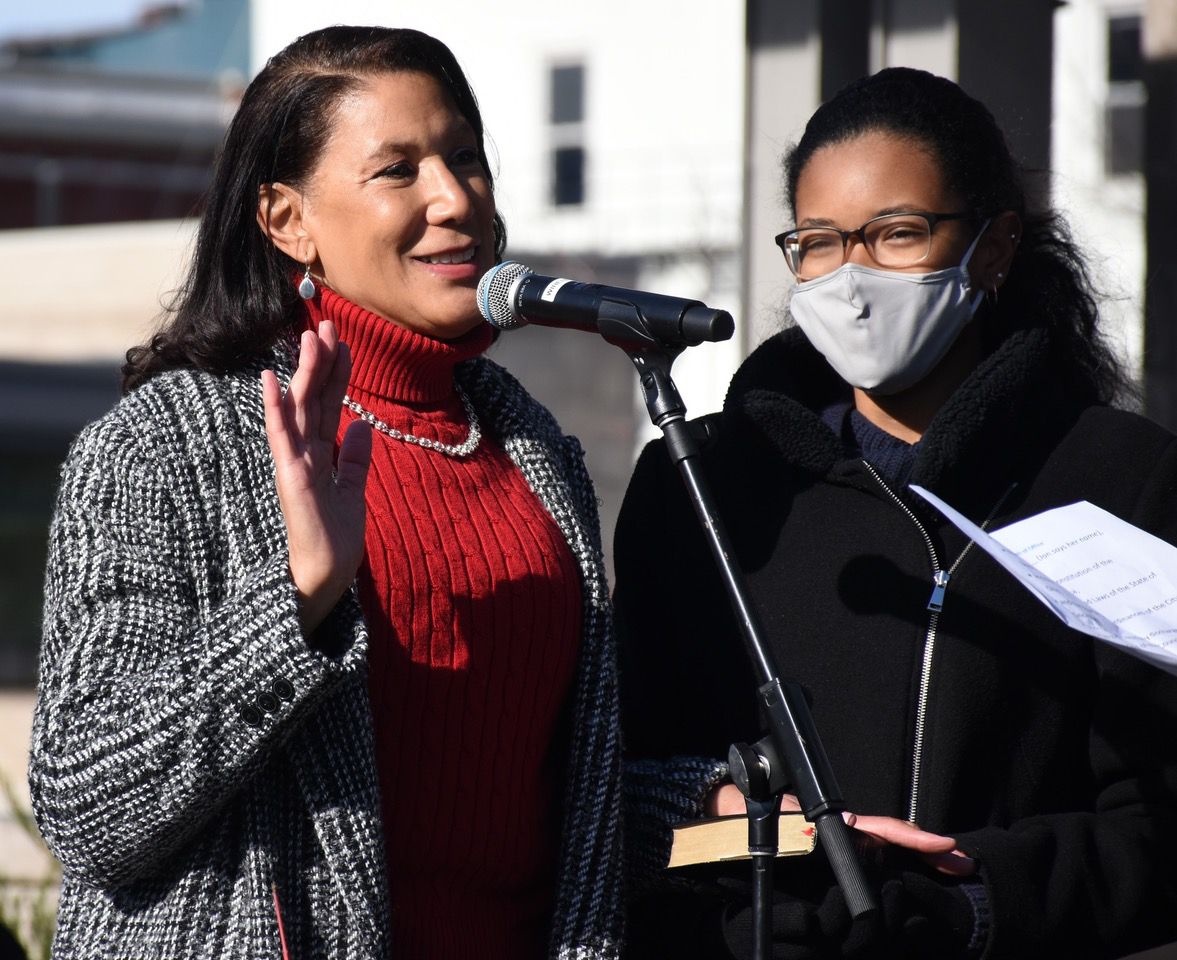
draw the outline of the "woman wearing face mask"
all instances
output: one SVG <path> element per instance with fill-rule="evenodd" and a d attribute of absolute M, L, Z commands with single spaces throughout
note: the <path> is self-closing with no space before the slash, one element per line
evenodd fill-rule
<path fill-rule="evenodd" d="M 861 839 L 866 871 L 883 904 L 879 917 L 852 923 L 822 855 L 779 863 L 773 921 L 774 957 L 1116 957 L 1177 938 L 1177 873 L 1177 681 L 1160 671 L 1066 627 L 1018 583 L 906 488 L 921 483 L 977 522 L 996 527 L 1059 505 L 1086 499 L 1171 542 L 1177 542 L 1177 440 L 1155 424 L 1111 405 L 1128 391 L 1121 369 L 1099 335 L 1096 303 L 1082 262 L 1056 217 L 1028 209 L 1016 166 L 989 111 L 949 81 L 910 69 L 888 69 L 849 86 L 817 111 L 785 162 L 787 196 L 796 224 L 776 239 L 795 278 L 791 326 L 758 348 L 734 377 L 722 413 L 706 418 L 702 460 L 780 672 L 808 689 L 815 722 Z M 747 863 L 662 876 L 671 823 L 706 814 L 743 812 L 742 798 L 724 776 L 728 744 L 760 738 L 751 671 L 725 594 L 675 469 L 658 441 L 642 454 L 621 512 L 615 546 L 632 853 L 648 872 L 629 925 L 630 957 L 744 957 L 751 943 Z"/>
<path fill-rule="evenodd" d="M 51 536 L 42 660 L 29 780 L 39 826 L 64 868 L 55 957 L 465 959 L 616 958 L 619 946 L 619 759 L 611 627 L 594 498 L 579 446 L 511 376 L 482 355 L 492 339 L 475 306 L 475 285 L 504 249 L 476 99 L 452 53 L 438 40 L 413 30 L 337 26 L 306 35 L 272 58 L 250 85 L 228 132 L 202 218 L 190 273 L 173 315 L 151 342 L 128 353 L 121 404 L 78 437 L 65 468 Z"/>

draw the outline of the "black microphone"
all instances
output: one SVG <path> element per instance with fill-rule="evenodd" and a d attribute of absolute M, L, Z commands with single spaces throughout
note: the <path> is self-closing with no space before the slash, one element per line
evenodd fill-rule
<path fill-rule="evenodd" d="M 726 311 L 712 309 L 699 301 L 538 275 L 522 264 L 514 261 L 506 261 L 490 269 L 480 280 L 477 290 L 478 307 L 485 320 L 493 326 L 506 330 L 529 324 L 570 328 L 602 334 L 607 341 L 623 346 L 654 345 L 668 347 L 682 347 L 730 339 L 734 331 L 734 320 Z"/>

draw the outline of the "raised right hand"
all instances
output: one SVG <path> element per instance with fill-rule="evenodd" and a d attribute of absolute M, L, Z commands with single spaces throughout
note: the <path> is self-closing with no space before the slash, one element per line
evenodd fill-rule
<path fill-rule="evenodd" d="M 299 597 L 299 617 L 304 636 L 309 637 L 352 583 L 363 556 L 365 513 L 364 490 L 371 453 L 371 427 L 360 419 L 349 425 L 335 460 L 334 449 L 341 408 L 351 369 L 350 353 L 330 321 L 323 321 L 317 330 L 302 333 L 297 368 L 284 395 L 273 371 L 262 371 L 262 384 L 266 434 L 275 464 L 275 483 L 287 530 L 291 576 Z"/>

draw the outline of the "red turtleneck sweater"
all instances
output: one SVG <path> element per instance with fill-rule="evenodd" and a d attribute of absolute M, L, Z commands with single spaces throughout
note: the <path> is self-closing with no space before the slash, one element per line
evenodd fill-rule
<path fill-rule="evenodd" d="M 388 858 L 394 954 L 416 960 L 519 959 L 544 956 L 553 901 L 563 781 L 557 725 L 575 667 L 582 624 L 579 572 L 566 542 L 521 475 L 483 424 L 483 439 L 473 454 L 461 460 L 375 433 L 367 491 L 366 557 L 359 574 L 360 596 L 370 634 L 369 677 Z M 401 432 L 458 444 L 468 436 L 467 416 L 454 390 L 454 366 L 486 350 L 492 330 L 484 326 L 455 341 L 439 341 L 397 326 L 324 289 L 308 306 L 312 324 L 330 317 L 353 353 L 349 397 Z M 344 408 L 339 436 L 356 414 Z"/>

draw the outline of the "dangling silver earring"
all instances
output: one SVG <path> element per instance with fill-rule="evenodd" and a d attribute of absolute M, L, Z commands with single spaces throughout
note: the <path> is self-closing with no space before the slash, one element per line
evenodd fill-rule
<path fill-rule="evenodd" d="M 995 306 L 998 301 L 998 285 L 996 281 L 992 285 L 990 296 L 991 301 Z M 1004 278 L 1004 274 L 1000 272 L 996 276 L 996 280 L 1001 280 Z"/>
<path fill-rule="evenodd" d="M 307 262 L 304 275 L 298 286 L 298 292 L 301 298 L 305 300 L 310 300 L 314 298 L 316 294 L 316 287 L 312 278 L 309 265 Z"/>

